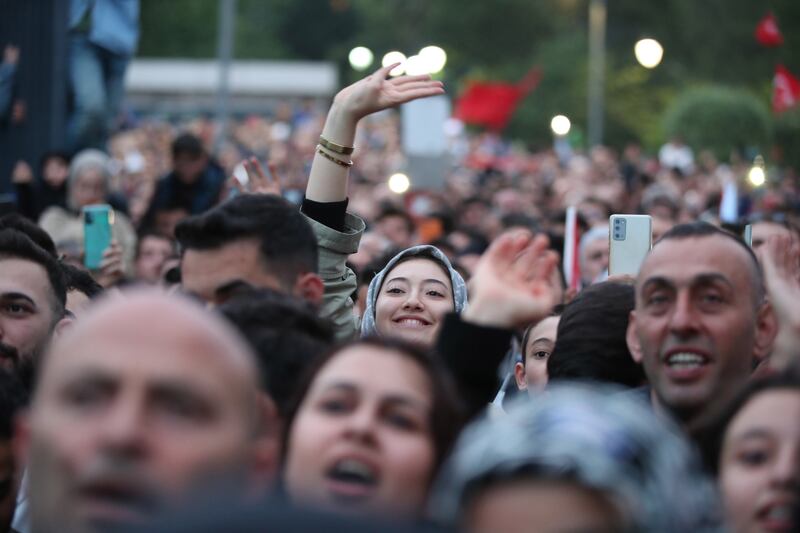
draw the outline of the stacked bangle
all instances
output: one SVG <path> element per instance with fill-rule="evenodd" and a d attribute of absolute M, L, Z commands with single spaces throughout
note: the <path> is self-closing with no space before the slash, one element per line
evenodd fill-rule
<path fill-rule="evenodd" d="M 351 155 L 354 151 L 354 147 L 349 147 L 337 144 L 330 141 L 320 135 L 319 140 L 319 144 L 323 147 L 333 152 L 344 155 Z"/>
<path fill-rule="evenodd" d="M 352 160 L 344 161 L 333 156 L 324 151 L 322 145 L 317 145 L 317 153 L 321 155 L 325 158 L 334 163 L 340 166 L 347 168 L 352 167 L 354 163 Z"/>

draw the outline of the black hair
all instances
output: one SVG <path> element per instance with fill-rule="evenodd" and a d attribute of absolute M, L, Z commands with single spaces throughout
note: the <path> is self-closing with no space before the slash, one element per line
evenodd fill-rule
<path fill-rule="evenodd" d="M 363 268 L 358 271 L 358 285 L 368 285 L 377 274 L 384 269 L 391 259 L 397 255 L 401 250 L 394 248 L 390 249 L 390 250 L 368 262 Z"/>
<path fill-rule="evenodd" d="M 54 257 L 58 256 L 56 247 L 50 235 L 43 229 L 32 221 L 16 213 L 11 213 L 0 217 L 0 230 L 7 228 L 19 231 L 26 235 L 36 244 Z"/>
<path fill-rule="evenodd" d="M 6 228 L 0 230 L 0 259 L 14 258 L 26 260 L 42 266 L 46 271 L 51 288 L 51 306 L 54 312 L 55 319 L 61 319 L 64 315 L 66 296 L 66 286 L 62 269 L 55 257 L 39 246 L 27 235 L 19 230 Z"/>
<path fill-rule="evenodd" d="M 47 163 L 53 159 L 58 159 L 62 161 L 65 166 L 69 166 L 69 165 L 71 159 L 69 153 L 64 151 L 54 150 L 50 150 L 43 153 L 39 160 L 39 168 L 41 172 L 43 172 Z"/>
<path fill-rule="evenodd" d="M 63 271 L 67 292 L 75 290 L 84 294 L 90 299 L 94 299 L 103 294 L 104 289 L 92 276 L 89 271 L 69 263 L 61 262 L 60 264 Z"/>
<path fill-rule="evenodd" d="M 385 206 L 380 212 L 374 221 L 379 222 L 390 217 L 397 217 L 402 218 L 406 226 L 407 231 L 412 234 L 415 230 L 415 224 L 413 219 L 410 214 L 406 211 L 393 206 Z"/>
<path fill-rule="evenodd" d="M 281 460 L 284 464 L 291 443 L 290 438 L 293 425 L 299 411 L 316 377 L 327 364 L 342 352 L 354 347 L 363 347 L 393 352 L 417 364 L 424 372 L 431 382 L 432 406 L 429 425 L 434 446 L 434 466 L 432 474 L 436 473 L 450 450 L 465 422 L 463 407 L 459 402 L 451 374 L 441 361 L 430 352 L 416 345 L 401 340 L 374 336 L 370 336 L 338 347 L 322 355 L 311 365 L 296 391 L 284 420 L 281 451 L 283 455 Z"/>
<path fill-rule="evenodd" d="M 205 153 L 205 149 L 200 139 L 196 136 L 190 133 L 182 133 L 175 138 L 172 144 L 171 149 L 173 158 L 176 158 L 180 155 L 185 154 L 194 158 L 202 155 Z"/>
<path fill-rule="evenodd" d="M 719 475 L 719 466 L 726 432 L 736 415 L 752 400 L 757 396 L 765 392 L 784 390 L 792 390 L 800 393 L 800 366 L 796 365 L 786 370 L 764 377 L 752 379 L 739 393 L 714 421 L 700 431 L 698 441 L 707 470 L 715 476 Z"/>
<path fill-rule="evenodd" d="M 547 362 L 548 375 L 550 382 L 561 379 L 574 380 L 585 380 L 614 383 L 630 387 L 638 387 L 646 381 L 642 367 L 634 361 L 627 346 L 626 337 L 629 315 L 635 305 L 635 291 L 632 285 L 615 282 L 604 282 L 592 285 L 581 292 L 575 299 L 565 306 L 558 326 L 555 347 Z"/>
<path fill-rule="evenodd" d="M 16 374 L 4 368 L 0 368 L 0 440 L 7 441 L 12 438 L 14 431 L 14 420 L 16 415 L 19 410 L 27 405 L 29 398 L 25 387 Z"/>
<path fill-rule="evenodd" d="M 287 286 L 293 285 L 298 274 L 311 272 L 316 273 L 318 268 L 317 242 L 311 227 L 296 207 L 280 197 L 273 195 L 240 195 L 202 214 L 186 218 L 177 225 L 175 233 L 183 253 L 187 249 L 214 250 L 236 241 L 251 239 L 259 243 L 260 255 L 264 268 L 276 276 Z"/>
<path fill-rule="evenodd" d="M 319 355 L 328 351 L 334 341 L 333 327 L 327 322 L 318 317 L 313 308 L 306 302 L 282 293 L 268 289 L 248 289 L 236 294 L 217 309 L 236 328 L 240 331 L 257 355 L 261 377 L 261 384 L 274 401 L 281 416 L 285 415 L 293 392 L 307 367 Z"/>
<path fill-rule="evenodd" d="M 661 236 L 661 237 L 654 245 L 654 247 L 663 241 L 718 236 L 726 238 L 734 242 L 742 248 L 747 254 L 751 262 L 753 277 L 753 295 L 755 304 L 760 305 L 764 300 L 766 292 L 762 270 L 759 262 L 753 251 L 744 241 L 741 237 L 733 233 L 726 231 L 706 222 L 699 221 L 695 222 L 680 224 L 675 226 Z"/>

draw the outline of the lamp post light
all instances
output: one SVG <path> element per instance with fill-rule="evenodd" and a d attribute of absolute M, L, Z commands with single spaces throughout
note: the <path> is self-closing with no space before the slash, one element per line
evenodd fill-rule
<path fill-rule="evenodd" d="M 571 127 L 571 123 L 568 117 L 561 115 L 557 115 L 552 118 L 550 125 L 552 132 L 557 136 L 562 137 L 568 134 Z"/>
<path fill-rule="evenodd" d="M 409 178 L 406 174 L 402 173 L 395 173 L 389 177 L 388 182 L 388 186 L 391 191 L 396 194 L 402 194 L 406 192 L 410 187 L 411 183 Z"/>
<path fill-rule="evenodd" d="M 661 44 L 654 39 L 646 38 L 638 41 L 634 47 L 634 53 L 637 60 L 644 68 L 652 69 L 659 65 L 663 57 L 664 50 Z"/>

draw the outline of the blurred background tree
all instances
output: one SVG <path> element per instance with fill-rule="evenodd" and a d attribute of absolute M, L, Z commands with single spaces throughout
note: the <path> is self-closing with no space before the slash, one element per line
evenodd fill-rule
<path fill-rule="evenodd" d="M 339 64 L 344 83 L 362 76 L 347 66 L 347 52 L 355 45 L 367 46 L 375 52 L 377 63 L 385 52 L 397 49 L 409 55 L 431 43 L 446 49 L 449 61 L 443 76 L 451 95 L 456 98 L 468 80 L 518 81 L 535 65 L 544 73 L 540 85 L 521 105 L 505 133 L 536 147 L 550 144 L 549 119 L 557 113 L 567 114 L 578 128 L 586 122 L 588 0 L 494 0 L 490 2 L 467 2 L 456 0 L 238 0 L 235 57 L 245 59 L 329 60 Z M 781 63 L 797 74 L 800 69 L 800 21 L 800 1 L 774 0 L 768 3 L 756 0 L 664 0 L 655 3 L 638 0 L 609 0 L 608 5 L 605 110 L 605 143 L 618 147 L 635 140 L 653 151 L 668 137 L 666 112 L 676 113 L 683 100 L 697 97 L 684 94 L 687 89 L 711 84 L 737 90 L 739 104 L 756 101 L 760 106 L 758 123 L 767 122 L 743 142 L 761 144 L 769 141 L 769 131 L 782 154 L 798 159 L 798 112 L 777 118 L 763 112 L 768 105 L 775 64 Z M 142 0 L 140 57 L 213 58 L 216 48 L 217 0 Z M 786 42 L 777 49 L 764 49 L 753 39 L 754 28 L 769 9 L 774 12 Z M 642 37 L 656 38 L 666 50 L 661 66 L 649 72 L 635 62 L 632 45 Z M 715 108 L 714 120 L 739 110 L 733 106 Z"/>

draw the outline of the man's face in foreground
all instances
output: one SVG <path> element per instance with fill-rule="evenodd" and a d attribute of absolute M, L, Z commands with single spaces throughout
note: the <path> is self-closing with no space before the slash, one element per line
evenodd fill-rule
<path fill-rule="evenodd" d="M 757 272 L 752 260 L 741 246 L 725 236 L 713 235 L 667 240 L 659 243 L 645 260 L 637 280 L 636 306 L 629 323 L 628 343 L 634 358 L 642 363 L 659 404 L 673 412 L 683 423 L 690 426 L 705 421 L 729 401 L 749 377 L 755 360 L 767 357 L 775 333 L 768 306 L 756 301 Z"/>
<path fill-rule="evenodd" d="M 22 425 L 23 441 L 27 441 L 33 531 L 88 531 L 144 519 L 163 505 L 204 487 L 204 482 L 233 477 L 245 484 L 244 474 L 252 464 L 258 440 L 255 429 L 255 373 L 250 355 L 215 320 L 199 318 L 200 310 L 162 296 L 136 296 L 126 302 L 101 305 L 99 313 L 94 310 L 54 345 L 47 357 L 28 421 Z"/>
<path fill-rule="evenodd" d="M 45 268 L 35 262 L 16 258 L 0 259 L 0 365 L 17 374 L 26 386 L 31 387 L 35 368 L 42 352 L 48 343 L 57 320 L 54 311 L 54 296 Z"/>

